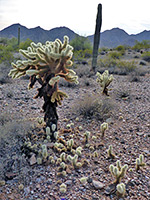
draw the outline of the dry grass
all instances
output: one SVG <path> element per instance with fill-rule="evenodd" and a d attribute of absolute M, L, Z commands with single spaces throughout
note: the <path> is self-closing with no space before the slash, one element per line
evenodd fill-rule
<path fill-rule="evenodd" d="M 104 121 L 109 118 L 111 117 L 115 107 L 116 107 L 115 103 L 109 98 L 102 98 L 101 100 L 100 96 L 96 95 L 87 95 L 87 94 L 81 99 L 74 103 L 73 109 L 72 107 L 74 113 L 78 114 L 76 115 L 81 115 L 86 119 L 94 119 L 102 121 Z"/>

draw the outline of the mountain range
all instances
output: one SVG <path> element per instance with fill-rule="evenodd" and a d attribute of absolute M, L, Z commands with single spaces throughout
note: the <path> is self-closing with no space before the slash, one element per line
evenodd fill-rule
<path fill-rule="evenodd" d="M 25 41 L 28 38 L 35 42 L 43 42 L 43 43 L 48 40 L 53 41 L 57 38 L 58 38 L 63 41 L 63 36 L 66 35 L 72 40 L 77 34 L 73 31 L 65 26 L 61 27 L 54 28 L 49 30 L 45 30 L 40 27 L 40 26 L 33 28 L 28 28 L 18 23 L 19 24 L 13 24 L 7 27 L 0 31 L 0 37 L 8 37 L 6 38 L 18 37 L 18 29 L 20 26 L 20 35 L 21 41 Z M 100 36 L 100 47 L 104 47 L 113 48 L 118 46 L 119 45 L 123 45 L 132 46 L 135 44 L 135 40 L 140 42 L 144 40 L 150 40 L 150 31 L 146 31 L 146 30 L 140 33 L 136 34 L 129 34 L 122 29 L 118 28 L 113 28 L 113 29 L 102 32 Z M 87 36 L 87 37 L 93 44 L 94 35 L 89 35 L 91 36 Z"/>

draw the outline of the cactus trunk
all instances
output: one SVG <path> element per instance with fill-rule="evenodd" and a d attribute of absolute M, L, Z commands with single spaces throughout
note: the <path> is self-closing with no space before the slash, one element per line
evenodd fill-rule
<path fill-rule="evenodd" d="M 51 97 L 53 93 L 57 87 L 57 83 L 55 83 L 54 87 L 53 87 L 49 85 L 49 81 L 55 76 L 55 74 L 51 74 L 46 77 L 46 81 L 44 83 L 41 81 L 38 82 L 42 85 L 42 87 L 38 89 L 38 94 L 34 97 L 36 98 L 41 97 L 39 98 L 43 97 L 44 101 L 43 107 L 42 107 L 45 114 L 44 116 L 44 120 L 46 123 L 46 127 L 49 127 L 52 134 L 51 139 L 54 140 L 55 140 L 54 136 L 54 132 L 58 131 L 57 130 L 57 123 L 58 119 L 57 110 L 57 104 L 56 100 L 53 104 L 53 102 L 51 102 Z M 54 124 L 56 125 L 56 129 L 54 130 L 52 129 L 52 125 Z"/>
<path fill-rule="evenodd" d="M 95 73 L 96 69 L 97 63 L 98 50 L 100 41 L 100 32 L 102 24 L 102 4 L 98 4 L 98 11 L 97 13 L 96 24 L 94 37 L 93 50 L 93 54 L 92 65 L 92 69 Z"/>

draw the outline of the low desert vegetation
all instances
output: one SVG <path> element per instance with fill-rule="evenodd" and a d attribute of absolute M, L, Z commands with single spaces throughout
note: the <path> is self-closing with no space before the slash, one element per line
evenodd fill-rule
<path fill-rule="evenodd" d="M 11 80 L 11 84 L 3 85 L 0 100 L 4 101 L 2 105 L 3 111 L 0 116 L 0 150 L 2 150 L 1 156 L 0 173 L 0 183 L 4 190 L 10 186 L 9 184 L 12 179 L 12 184 L 20 194 L 27 198 L 26 190 L 27 186 L 38 188 L 41 183 L 39 180 L 42 180 L 42 187 L 44 186 L 44 180 L 50 186 L 46 192 L 51 188 L 50 194 L 56 194 L 60 197 L 70 198 L 68 195 L 74 192 L 81 195 L 91 195 L 94 200 L 93 194 L 98 198 L 104 198 L 108 196 L 115 199 L 132 197 L 134 188 L 139 187 L 138 180 L 145 180 L 148 173 L 148 157 L 144 151 L 148 145 L 148 137 L 145 133 L 148 129 L 144 129 L 144 133 L 140 133 L 139 120 L 138 116 L 146 116 L 147 112 L 142 115 L 139 110 L 137 117 L 135 112 L 126 110 L 128 106 L 133 106 L 132 99 L 141 100 L 138 96 L 134 97 L 132 88 L 132 84 L 142 84 L 142 80 L 134 79 L 132 74 L 139 77 L 138 73 L 139 68 L 137 60 L 135 61 L 132 56 L 126 60 L 126 47 L 121 45 L 112 50 L 105 48 L 99 50 L 97 69 L 97 73 L 93 75 L 90 70 L 90 65 L 92 53 L 91 45 L 87 38 L 78 36 L 69 43 L 69 39 L 66 35 L 62 43 L 58 38 L 53 42 L 48 41 L 44 44 L 40 43 L 36 44 L 28 40 L 22 43 L 18 47 L 15 39 L 7 40 L 3 38 L 0 46 L 0 50 L 4 56 L 3 50 L 8 48 L 12 55 L 21 47 L 20 51 L 24 57 L 16 61 L 14 57 L 12 59 L 1 57 L 1 73 L 6 65 L 10 71 L 10 64 L 3 64 L 5 60 L 13 61 L 11 70 L 9 74 L 12 78 L 19 78 L 26 75 L 30 77 L 28 88 L 31 89 L 35 85 L 38 92 L 35 98 L 39 97 L 44 100 L 43 111 L 38 107 L 40 101 L 32 100 L 26 96 L 33 92 L 22 89 L 28 80 Z M 130 114 L 136 117 L 137 122 L 131 126 L 131 124 L 128 125 Z M 11 91 L 11 85 L 15 81 L 20 84 L 16 90 Z M 147 42 L 140 44 L 138 42 L 133 50 L 138 50 L 138 45 L 147 48 Z M 17 179 L 9 178 L 13 170 Z M 142 127 L 148 127 L 147 121 L 143 119 L 143 123 Z M 77 64 L 76 61 L 84 61 L 88 62 L 85 64 Z M 149 56 L 147 52 L 142 54 L 142 58 Z M 62 115 L 59 120 L 56 108 Z M 132 140 L 136 140 L 135 145 L 130 143 Z M 36 176 L 37 183 L 31 179 Z M 39 194 L 38 198 L 42 198 L 43 194 Z M 132 81 L 127 79 L 132 75 Z M 10 105 L 14 105 L 11 112 Z M 8 86 L 7 92 L 3 89 Z M 16 107 L 19 113 L 14 112 Z M 44 179 L 45 175 L 50 177 Z M 33 118 L 28 118 L 29 114 Z M 68 98 L 61 102 L 65 97 Z M 127 75 L 122 77 L 118 75 Z M 33 188 L 31 191 L 35 192 Z M 136 196 L 137 192 L 133 195 Z"/>

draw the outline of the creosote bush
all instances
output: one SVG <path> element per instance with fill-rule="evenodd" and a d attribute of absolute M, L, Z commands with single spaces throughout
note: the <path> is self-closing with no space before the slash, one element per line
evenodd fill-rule
<path fill-rule="evenodd" d="M 127 75 L 128 74 L 136 70 L 137 68 L 137 62 L 135 60 L 129 61 L 119 59 L 115 59 L 111 57 L 106 57 L 103 59 L 98 59 L 98 70 L 99 72 L 102 68 L 104 69 L 108 69 L 111 74 Z"/>

